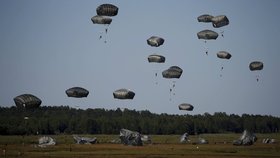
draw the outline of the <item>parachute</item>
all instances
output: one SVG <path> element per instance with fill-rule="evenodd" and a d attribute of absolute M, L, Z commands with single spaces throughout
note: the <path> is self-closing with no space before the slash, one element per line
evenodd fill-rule
<path fill-rule="evenodd" d="M 102 24 L 107 25 L 105 24 L 110 25 L 112 21 L 113 20 L 109 17 L 96 15 L 97 16 L 93 16 L 91 19 L 91 20 L 93 23 L 94 24 Z"/>
<path fill-rule="evenodd" d="M 231 54 L 225 51 L 220 51 L 217 53 L 217 57 L 221 59 L 225 59 L 229 60 L 232 56 Z M 224 67 L 222 65 L 221 67 L 221 71 L 222 71 Z M 220 77 L 222 77 L 222 74 L 220 74 Z"/>
<path fill-rule="evenodd" d="M 255 134 L 250 132 L 246 130 L 244 130 L 242 135 L 238 140 L 234 140 L 233 143 L 233 145 L 239 145 L 237 146 L 242 145 L 253 145 L 257 140 L 257 138 Z"/>
<path fill-rule="evenodd" d="M 198 22 L 202 22 L 207 23 L 212 22 L 212 20 L 213 16 L 208 14 L 205 14 L 201 15 L 197 18 Z"/>
<path fill-rule="evenodd" d="M 89 93 L 89 91 L 83 88 L 79 87 L 74 87 L 70 88 L 65 91 L 68 97 L 80 98 L 87 97 Z"/>
<path fill-rule="evenodd" d="M 97 143 L 97 138 L 96 137 L 92 138 L 86 137 L 82 137 L 77 135 L 73 135 L 73 137 L 77 144 L 93 144 Z"/>
<path fill-rule="evenodd" d="M 263 63 L 259 61 L 254 61 L 250 63 L 249 68 L 251 71 L 262 70 L 263 68 Z"/>
<path fill-rule="evenodd" d="M 198 39 L 211 40 L 216 40 L 218 37 L 218 33 L 214 31 L 210 30 L 205 30 L 201 31 L 197 33 Z"/>
<path fill-rule="evenodd" d="M 228 18 L 224 15 L 218 15 L 220 16 L 216 16 L 211 19 L 212 20 L 212 24 L 214 28 L 219 28 L 225 26 L 229 24 L 229 22 Z"/>
<path fill-rule="evenodd" d="M 148 62 L 151 63 L 164 63 L 165 61 L 165 57 L 160 55 L 154 54 L 150 55 L 148 58 Z M 158 70 L 156 70 L 155 75 L 156 79 L 157 78 Z M 156 80 L 156 85 L 158 83 Z"/>
<path fill-rule="evenodd" d="M 160 55 L 152 54 L 154 55 L 150 55 L 148 58 L 149 63 L 150 62 L 159 63 L 164 63 L 165 61 L 165 57 Z"/>
<path fill-rule="evenodd" d="M 17 107 L 21 108 L 23 107 L 28 109 L 33 108 L 37 108 L 41 105 L 42 101 L 37 97 L 31 94 L 24 94 L 20 95 L 14 98 L 14 101 Z"/>
<path fill-rule="evenodd" d="M 194 107 L 190 104 L 186 103 L 183 103 L 178 106 L 179 107 L 179 111 L 180 110 L 192 111 Z"/>
<path fill-rule="evenodd" d="M 120 132 L 120 136 L 119 136 L 121 140 L 121 144 L 122 143 L 125 145 L 140 146 L 144 145 L 143 144 L 142 140 L 141 139 L 141 134 L 137 132 L 128 130 L 129 129 L 121 129 Z"/>
<path fill-rule="evenodd" d="M 250 71 L 258 71 L 262 70 L 264 65 L 263 66 L 263 62 L 259 61 L 254 61 L 250 63 L 249 66 Z M 257 74 L 256 77 L 257 83 L 259 81 L 259 77 Z"/>
<path fill-rule="evenodd" d="M 134 92 L 127 89 L 119 89 L 113 92 L 113 94 L 114 98 L 119 99 L 133 99 L 135 95 L 135 93 Z"/>
<path fill-rule="evenodd" d="M 220 51 L 217 53 L 217 57 L 223 59 L 230 59 L 232 55 L 229 53 L 225 51 Z"/>
<path fill-rule="evenodd" d="M 172 66 L 166 70 L 163 71 L 162 74 L 163 77 L 169 79 L 176 78 L 180 78 L 183 72 L 183 71 L 180 67 L 176 66 Z"/>
<path fill-rule="evenodd" d="M 158 47 L 164 43 L 164 39 L 160 37 L 154 36 L 153 36 L 148 39 L 147 40 L 147 44 L 148 44 L 153 47 Z"/>
<path fill-rule="evenodd" d="M 180 67 L 176 66 L 173 66 L 169 67 L 166 71 L 165 69 L 162 73 L 163 78 L 170 79 L 175 79 L 173 78 L 177 79 L 175 78 L 179 79 L 181 76 L 183 72 L 183 71 Z M 171 92 L 174 90 L 175 86 L 175 81 L 173 81 L 173 84 L 171 88 L 169 89 L 170 93 L 171 96 Z M 174 93 L 172 94 L 174 95 L 176 94 Z M 170 100 L 171 102 L 171 98 L 170 96 Z"/>
<path fill-rule="evenodd" d="M 104 16 L 116 16 L 118 13 L 118 7 L 114 6 L 116 5 L 110 4 L 103 4 L 99 6 L 98 6 L 96 10 L 97 14 L 97 15 Z"/>

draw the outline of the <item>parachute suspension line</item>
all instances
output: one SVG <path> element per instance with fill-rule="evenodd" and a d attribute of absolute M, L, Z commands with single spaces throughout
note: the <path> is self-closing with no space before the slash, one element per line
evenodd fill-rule
<path fill-rule="evenodd" d="M 224 68 L 223 64 L 221 64 L 221 68 L 220 72 L 221 70 L 220 77 L 222 77 L 222 72 Z"/>
<path fill-rule="evenodd" d="M 154 71 L 155 73 L 155 83 L 157 86 L 158 82 L 158 72 L 160 71 L 156 70 Z"/>
<path fill-rule="evenodd" d="M 259 79 L 259 75 L 256 75 L 256 80 L 258 83 Z"/>
<path fill-rule="evenodd" d="M 221 36 L 224 37 L 224 31 L 222 31 L 224 30 L 220 31 Z"/>

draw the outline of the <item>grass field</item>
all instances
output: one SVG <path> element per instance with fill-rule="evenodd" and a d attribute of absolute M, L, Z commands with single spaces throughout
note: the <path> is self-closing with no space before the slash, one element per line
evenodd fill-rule
<path fill-rule="evenodd" d="M 37 157 L 52 158 L 61 158 L 65 157 L 72 158 L 85 158 L 89 157 L 96 158 L 104 158 L 108 157 L 121 158 L 127 158 L 131 157 L 140 158 L 180 158 L 184 157 L 195 158 L 208 158 L 227 157 L 234 158 L 239 157 L 280 158 L 280 143 L 272 144 L 262 144 L 262 138 L 274 138 L 279 141 L 280 139 L 280 134 L 257 134 L 258 140 L 253 146 L 236 146 L 232 145 L 232 140 L 239 138 L 240 134 L 204 134 L 200 136 L 208 140 L 210 144 L 200 144 L 202 145 L 192 144 L 199 138 L 196 136 L 190 136 L 191 143 L 183 144 L 179 143 L 179 135 L 156 135 L 152 136 L 152 144 L 144 144 L 144 146 L 137 147 L 133 146 L 125 146 L 121 144 L 115 144 L 110 142 L 113 140 L 118 140 L 118 135 L 94 135 L 100 143 L 91 145 L 80 145 L 75 143 L 71 135 L 57 135 L 51 136 L 57 140 L 57 145 L 41 148 L 37 146 L 39 136 L 0 136 L 0 146 L 1 152 L 0 157 L 20 157 L 33 158 Z M 86 136 L 93 137 L 92 135 L 84 135 Z"/>

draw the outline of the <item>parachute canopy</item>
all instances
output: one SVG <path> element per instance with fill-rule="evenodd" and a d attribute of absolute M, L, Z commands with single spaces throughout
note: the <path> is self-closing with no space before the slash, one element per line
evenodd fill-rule
<path fill-rule="evenodd" d="M 229 24 L 229 22 L 228 18 L 224 15 L 218 15 L 220 16 L 216 16 L 211 19 L 212 20 L 212 24 L 214 28 L 217 28 L 225 26 Z"/>
<path fill-rule="evenodd" d="M 180 78 L 183 72 L 183 71 L 180 67 L 176 66 L 171 66 L 171 67 L 166 70 L 165 70 L 162 72 L 162 76 L 165 78 Z"/>
<path fill-rule="evenodd" d="M 154 36 L 150 37 L 148 40 L 147 38 L 147 42 L 150 46 L 157 47 L 158 47 L 164 43 L 164 39 L 160 37 Z"/>
<path fill-rule="evenodd" d="M 110 17 L 95 15 L 97 16 L 93 16 L 91 19 L 91 20 L 93 23 L 94 24 L 109 24 L 107 25 L 111 24 L 112 20 Z"/>
<path fill-rule="evenodd" d="M 186 103 L 183 103 L 178 106 L 179 107 L 179 111 L 180 110 L 192 111 L 194 107 L 190 104 Z"/>
<path fill-rule="evenodd" d="M 201 15 L 197 18 L 198 22 L 203 22 L 207 23 L 212 22 L 212 20 L 213 16 L 208 14 L 205 14 Z"/>
<path fill-rule="evenodd" d="M 256 135 L 246 130 L 244 130 L 242 136 L 237 140 L 235 140 L 233 141 L 233 145 L 253 145 L 253 143 L 257 141 L 257 139 Z"/>
<path fill-rule="evenodd" d="M 77 144 L 93 144 L 97 143 L 97 138 L 96 137 L 92 138 L 86 137 L 81 137 L 77 135 L 73 135 L 73 137 Z"/>
<path fill-rule="evenodd" d="M 164 63 L 165 61 L 165 57 L 160 55 L 152 54 L 154 55 L 150 55 L 148 58 L 148 61 L 151 62 L 160 63 Z"/>
<path fill-rule="evenodd" d="M 24 94 L 20 95 L 14 98 L 14 103 L 15 101 L 16 106 L 22 108 L 20 107 L 29 108 L 37 108 L 41 105 L 42 101 L 37 97 L 31 94 Z"/>
<path fill-rule="evenodd" d="M 113 94 L 114 98 L 119 99 L 133 99 L 135 95 L 135 93 L 129 90 L 125 89 L 120 89 L 113 92 Z"/>
<path fill-rule="evenodd" d="M 218 36 L 218 33 L 214 31 L 210 30 L 205 30 L 201 31 L 197 33 L 198 39 L 211 40 L 216 40 Z"/>
<path fill-rule="evenodd" d="M 264 69 L 263 68 L 263 63 L 259 61 L 254 61 L 250 63 L 249 68 L 251 71 L 260 70 Z"/>
<path fill-rule="evenodd" d="M 232 55 L 229 53 L 225 51 L 220 51 L 217 53 L 217 57 L 223 59 L 230 59 Z"/>
<path fill-rule="evenodd" d="M 56 143 L 55 139 L 51 138 L 53 137 L 46 136 L 42 136 L 44 137 L 40 137 L 38 141 L 39 141 L 39 145 L 37 146 L 42 147 L 46 147 L 52 145 L 56 145 Z"/>
<path fill-rule="evenodd" d="M 79 98 L 87 97 L 89 93 L 89 91 L 81 87 L 74 87 L 70 88 L 65 91 L 68 97 L 72 97 Z"/>
<path fill-rule="evenodd" d="M 189 138 L 189 134 L 188 133 L 184 133 L 180 138 L 180 142 L 182 143 L 186 143 L 186 142 L 190 141 Z"/>
<path fill-rule="evenodd" d="M 184 71 L 178 66 L 172 66 L 168 69 L 172 69 L 177 71 L 181 73 Z"/>
<path fill-rule="evenodd" d="M 128 130 L 129 129 L 121 129 L 120 131 L 120 135 L 121 143 L 123 143 L 125 145 L 141 146 L 143 145 L 143 143 L 141 139 L 141 134 L 137 132 Z"/>
<path fill-rule="evenodd" d="M 103 4 L 99 6 L 98 6 L 96 10 L 97 14 L 97 15 L 104 16 L 116 16 L 118 13 L 118 7 L 114 6 L 116 5 L 110 4 Z"/>

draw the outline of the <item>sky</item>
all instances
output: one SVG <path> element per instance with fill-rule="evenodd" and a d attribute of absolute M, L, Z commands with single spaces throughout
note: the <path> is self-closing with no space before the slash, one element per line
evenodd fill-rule
<path fill-rule="evenodd" d="M 88 0 L 24 0 L 0 0 L 0 11 L 0 106 L 6 107 L 15 106 L 13 98 L 19 95 L 27 93 L 35 95 L 42 100 L 42 106 L 59 106 L 63 105 L 81 109 L 94 108 L 103 108 L 108 109 L 125 108 L 139 110 L 148 110 L 154 113 L 183 114 L 199 114 L 221 112 L 241 115 L 245 113 L 250 114 L 271 115 L 280 117 L 280 73 L 279 69 L 280 49 L 280 23 L 279 19 L 280 11 L 280 0 L 230 0 L 226 1 L 222 0 L 168 0 L 164 1 L 156 0 L 152 1 L 146 0 L 137 1 L 121 0 L 96 1 Z M 118 15 L 114 17 L 106 35 L 104 25 L 93 24 L 90 18 L 96 15 L 96 8 L 103 3 L 110 3 L 116 5 L 119 9 Z M 230 21 L 229 25 L 219 28 L 213 28 L 212 23 L 199 23 L 196 18 L 202 14 L 219 15 L 226 15 Z M 166 79 L 162 77 L 161 72 L 173 65 L 179 66 L 184 70 L 180 79 Z M 85 88 L 90 92 L 87 98 L 68 98 L 64 90 L 76 86 Z M 134 100 L 119 100 L 113 98 L 113 92 L 121 88 L 128 88 L 136 93 Z M 197 32 L 206 29 L 214 30 L 220 34 L 217 40 L 205 41 L 197 38 Z M 152 36 L 158 36 L 165 39 L 164 44 L 159 47 L 152 47 L 147 44 L 147 39 Z M 154 53 L 165 56 L 165 63 L 149 63 L 147 57 Z M 261 61 L 265 64 L 262 71 L 249 71 L 249 63 L 253 61 Z M 218 59 L 215 53 L 219 51 L 228 51 L 233 57 L 229 60 Z M 191 103 L 194 107 L 194 111 L 180 111 L 177 106 L 182 103 Z M 169 90 L 175 82 L 175 87 L 171 94 Z M 98 39 L 101 34 L 103 39 Z M 220 36 L 223 31 L 224 37 Z M 208 50 L 208 55 L 204 54 Z"/>

